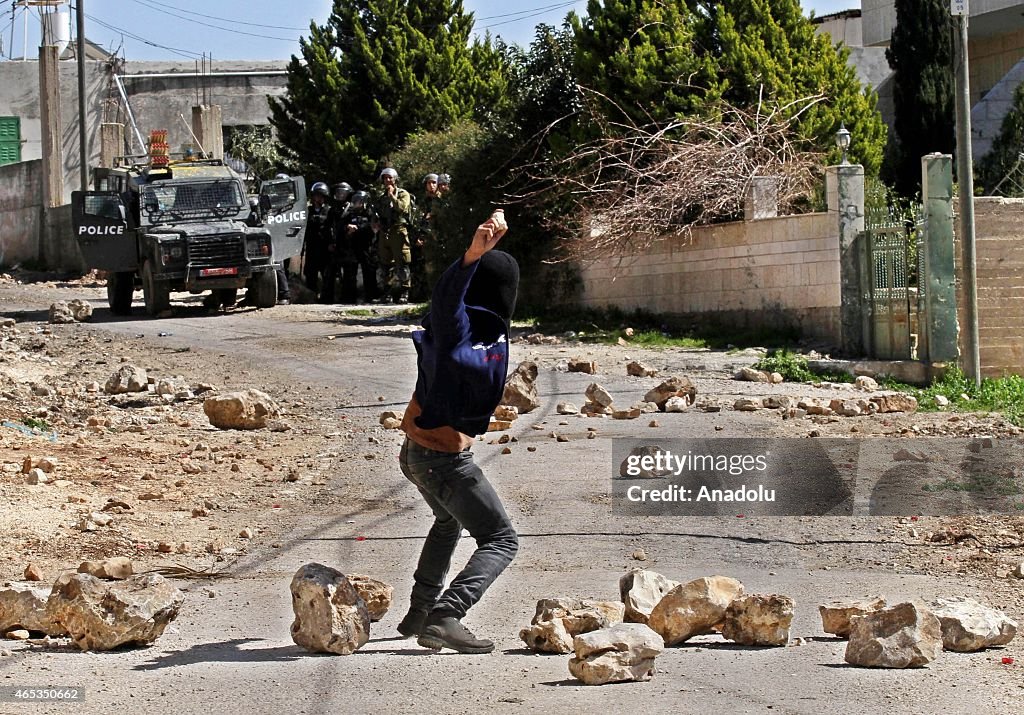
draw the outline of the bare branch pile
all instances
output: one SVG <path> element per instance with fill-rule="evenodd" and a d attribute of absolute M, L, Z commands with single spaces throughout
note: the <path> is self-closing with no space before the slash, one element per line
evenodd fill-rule
<path fill-rule="evenodd" d="M 696 118 L 674 121 L 668 124 L 639 126 L 628 119 L 618 123 L 605 120 L 597 110 L 591 118 L 600 129 L 600 138 L 580 145 L 562 159 L 529 165 L 530 190 L 516 198 L 529 204 L 570 207 L 551 220 L 565 238 L 558 260 L 590 259 L 628 254 L 644 249 L 667 235 L 689 236 L 694 226 L 736 219 L 742 215 L 744 198 L 754 177 L 773 177 L 777 180 L 780 212 L 809 195 L 822 170 L 821 155 L 804 150 L 793 126 L 800 114 L 822 98 L 812 97 L 766 111 L 763 104 L 747 110 L 725 105 L 712 119 Z"/>

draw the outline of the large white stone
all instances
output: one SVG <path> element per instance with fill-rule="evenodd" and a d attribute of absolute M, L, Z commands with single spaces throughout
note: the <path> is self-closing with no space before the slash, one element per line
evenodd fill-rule
<path fill-rule="evenodd" d="M 369 639 L 370 617 L 365 603 L 352 583 L 338 570 L 316 563 L 303 565 L 296 573 L 291 582 L 292 605 L 295 618 L 291 626 L 291 637 L 296 644 L 311 651 L 349 655 L 366 643 Z"/>
<path fill-rule="evenodd" d="M 599 685 L 611 682 L 644 681 L 651 679 L 654 673 L 655 657 L 664 650 L 663 639 L 644 624 L 624 623 L 605 629 L 590 632 L 575 637 L 573 643 L 575 653 L 569 662 L 569 671 L 576 678 L 589 685 Z"/>
<path fill-rule="evenodd" d="M 852 619 L 880 609 L 886 607 L 886 600 L 880 596 L 875 598 L 853 601 L 839 601 L 826 605 L 819 605 L 819 611 L 822 621 L 823 630 L 827 633 L 836 635 L 842 638 L 848 638 L 852 625 Z"/>
<path fill-rule="evenodd" d="M 653 571 L 641 569 L 634 569 L 620 577 L 619 584 L 620 596 L 625 606 L 624 621 L 629 622 L 646 624 L 652 611 L 664 595 L 679 585 L 677 581 L 672 581 L 661 574 Z"/>
<path fill-rule="evenodd" d="M 910 602 L 905 602 L 854 618 L 845 655 L 845 662 L 862 667 L 896 668 L 920 667 L 936 659 L 943 649 L 941 625 L 937 617 L 923 606 Z"/>
<path fill-rule="evenodd" d="M 109 650 L 125 644 L 150 644 L 162 634 L 167 625 L 177 616 L 184 599 L 183 594 L 159 574 L 147 574 L 134 576 L 122 581 L 104 581 L 85 573 L 65 573 L 55 582 L 47 604 L 46 615 L 55 625 L 68 633 L 76 645 L 83 650 Z"/>
<path fill-rule="evenodd" d="M 148 375 L 144 369 L 130 364 L 124 364 L 113 374 L 109 377 L 104 387 L 104 391 L 108 394 L 117 394 L 148 391 Z"/>
<path fill-rule="evenodd" d="M 591 383 L 587 388 L 585 392 L 586 398 L 591 402 L 599 405 L 602 407 L 610 407 L 613 403 L 613 397 L 604 387 L 597 383 Z"/>
<path fill-rule="evenodd" d="M 692 405 L 696 398 L 696 386 L 686 377 L 672 376 L 648 392 L 642 401 L 656 403 L 660 409 L 664 411 L 666 402 L 672 397 L 680 397 L 685 399 L 687 403 Z"/>
<path fill-rule="evenodd" d="M 49 586 L 41 586 L 36 582 L 11 582 L 0 588 L 0 634 L 19 628 L 46 633 L 52 635 L 57 635 L 56 630 L 46 614 L 46 606 L 51 590 Z"/>
<path fill-rule="evenodd" d="M 753 594 L 742 596 L 733 601 L 726 610 L 722 628 L 722 636 L 743 645 L 758 646 L 784 646 L 788 644 L 795 606 L 793 599 L 787 596 Z"/>
<path fill-rule="evenodd" d="M 535 362 L 527 361 L 520 364 L 507 378 L 502 398 L 500 404 L 516 407 L 521 414 L 528 413 L 540 406 L 540 401 L 535 383 L 538 375 L 538 368 Z"/>
<path fill-rule="evenodd" d="M 204 400 L 203 409 L 213 426 L 223 429 L 251 430 L 266 427 L 268 419 L 275 417 L 281 412 L 276 402 L 264 392 L 254 389 L 249 389 L 245 391 L 226 393 L 209 397 Z"/>
<path fill-rule="evenodd" d="M 381 620 L 391 606 L 394 588 L 385 582 L 366 575 L 348 575 L 348 579 L 356 589 L 366 605 L 371 622 L 375 622 Z"/>
<path fill-rule="evenodd" d="M 616 602 L 601 602 L 582 599 L 574 599 L 562 597 L 538 601 L 535 615 L 530 626 L 521 630 L 519 636 L 530 649 L 543 652 L 568 653 L 573 650 L 573 637 L 580 634 L 608 627 L 622 621 L 624 613 L 624 604 Z"/>
<path fill-rule="evenodd" d="M 1002 612 L 984 605 L 972 599 L 937 599 L 930 604 L 931 610 L 939 620 L 942 632 L 943 645 L 946 650 L 962 652 L 971 652 L 1009 643 L 1016 635 L 1017 624 Z"/>
<path fill-rule="evenodd" d="M 115 580 L 124 580 L 133 575 L 133 565 L 130 559 L 126 557 L 112 557 L 97 561 L 83 561 L 78 568 L 78 573 L 86 573 L 100 579 Z"/>
<path fill-rule="evenodd" d="M 647 624 L 662 636 L 667 646 L 677 645 L 697 635 L 720 629 L 727 609 L 734 600 L 743 594 L 745 588 L 738 580 L 722 576 L 700 578 L 674 587 L 664 595 L 651 611 Z"/>

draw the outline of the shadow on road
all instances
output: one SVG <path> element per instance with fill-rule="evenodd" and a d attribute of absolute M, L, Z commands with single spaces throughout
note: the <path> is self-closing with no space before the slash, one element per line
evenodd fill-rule
<path fill-rule="evenodd" d="M 168 653 L 157 656 L 152 660 L 135 666 L 134 670 L 149 671 L 181 666 L 215 662 L 251 663 L 262 662 L 289 662 L 305 657 L 327 655 L 308 652 L 295 645 L 281 646 L 266 648 L 242 649 L 241 645 L 266 640 L 258 638 L 244 638 L 221 642 L 198 644 L 185 650 Z"/>

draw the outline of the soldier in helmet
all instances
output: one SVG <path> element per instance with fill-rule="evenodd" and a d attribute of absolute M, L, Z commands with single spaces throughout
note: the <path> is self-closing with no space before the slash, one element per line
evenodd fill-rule
<path fill-rule="evenodd" d="M 448 175 L 431 173 L 424 177 L 424 197 L 420 207 L 420 214 L 418 239 L 421 249 L 422 258 L 420 266 L 422 283 L 428 296 L 445 261 L 443 236 L 440 229 L 440 220 L 447 206 L 442 187 L 447 187 L 450 181 Z M 415 263 L 414 259 L 414 288 L 415 286 Z"/>
<path fill-rule="evenodd" d="M 354 303 L 358 301 L 358 273 L 361 268 L 365 299 L 370 302 L 377 298 L 377 273 L 375 232 L 372 227 L 372 211 L 370 195 L 364 191 L 359 191 L 352 194 L 351 199 L 339 225 L 338 243 L 342 246 L 341 281 L 341 300 L 345 303 Z"/>
<path fill-rule="evenodd" d="M 424 177 L 423 185 L 424 191 L 422 201 L 418 203 L 417 217 L 411 242 L 411 297 L 417 301 L 426 300 L 429 296 L 430 285 L 428 277 L 428 254 L 433 250 L 434 236 L 433 226 L 431 222 L 431 211 L 433 203 L 437 196 L 437 186 L 438 174 L 430 173 Z"/>
<path fill-rule="evenodd" d="M 326 183 L 317 181 L 311 188 L 310 204 L 307 215 L 307 226 L 303 251 L 304 258 L 303 273 L 306 286 L 318 296 L 318 300 L 322 302 L 326 296 L 321 290 L 320 280 L 323 275 L 325 288 L 328 280 L 330 257 L 330 247 L 334 242 L 334 226 L 331 215 L 331 206 L 328 200 L 330 192 Z"/>
<path fill-rule="evenodd" d="M 345 182 L 341 182 L 334 185 L 331 190 L 331 206 L 330 215 L 332 223 L 332 239 L 328 246 L 327 264 L 324 271 L 323 286 L 321 292 L 321 303 L 335 303 L 335 285 L 346 264 L 355 263 L 354 255 L 349 251 L 343 227 L 345 215 L 349 209 L 349 200 L 353 192 L 352 186 Z M 348 300 L 343 298 L 343 302 L 352 302 Z"/>
<path fill-rule="evenodd" d="M 380 175 L 382 189 L 374 205 L 376 216 L 376 228 L 378 235 L 378 253 L 380 265 L 380 285 L 386 300 L 388 289 L 394 302 L 408 303 L 411 284 L 410 264 L 412 260 L 409 233 L 412 210 L 412 198 L 408 191 L 398 187 L 398 175 L 396 170 L 390 167 L 384 169 Z"/>

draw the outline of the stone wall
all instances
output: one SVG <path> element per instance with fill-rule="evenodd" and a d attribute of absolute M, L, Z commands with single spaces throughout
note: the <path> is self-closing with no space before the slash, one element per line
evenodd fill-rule
<path fill-rule="evenodd" d="M 0 267 L 8 267 L 21 263 L 38 261 L 40 257 L 40 240 L 43 222 L 42 197 L 42 161 L 37 159 L 0 167 Z"/>
<path fill-rule="evenodd" d="M 997 377 L 1007 374 L 1024 375 L 1024 263 L 1024 199 L 1010 199 L 983 197 L 975 200 L 979 335 L 981 368 L 983 377 Z M 967 332 L 966 309 L 967 302 L 962 279 L 962 243 L 957 238 L 958 290 L 957 298 L 960 327 L 960 347 L 962 356 L 966 354 L 964 340 Z"/>
<path fill-rule="evenodd" d="M 677 315 L 695 320 L 746 328 L 798 329 L 802 334 L 838 343 L 840 338 L 840 266 L 838 222 L 834 214 L 818 213 L 745 222 L 738 222 L 694 229 L 691 241 L 679 236 L 663 239 L 642 254 L 590 262 L 580 266 L 583 288 L 581 302 L 584 307 L 613 307 Z"/>

